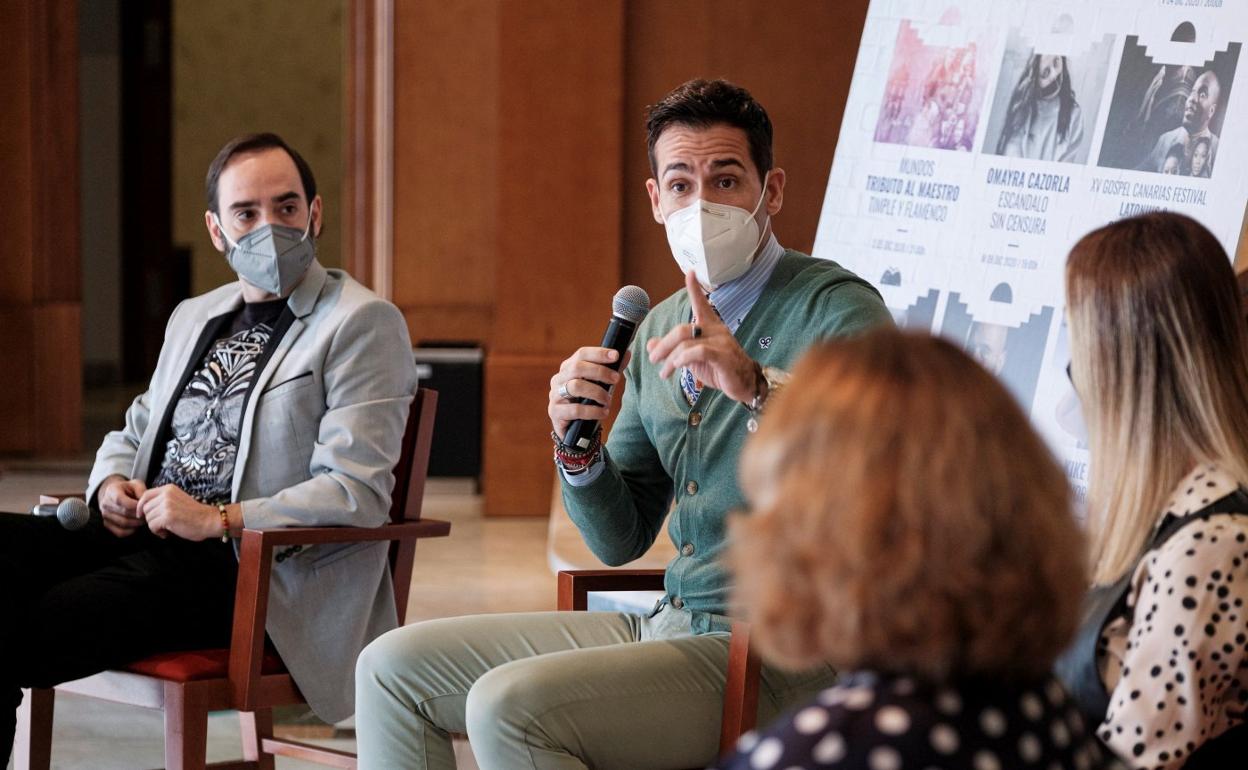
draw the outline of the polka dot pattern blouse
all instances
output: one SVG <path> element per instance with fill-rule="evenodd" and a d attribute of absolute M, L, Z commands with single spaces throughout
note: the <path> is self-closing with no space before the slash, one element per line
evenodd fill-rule
<path fill-rule="evenodd" d="M 1128 615 L 1109 622 L 1102 633 L 1097 661 L 1110 698 L 1108 713 L 1097 734 L 1135 768 L 1179 769 L 1196 748 L 1244 721 L 1248 696 L 1248 516 L 1217 514 L 1187 525 L 1139 562 L 1127 594 Z M 1182 481 L 1161 517 L 1192 514 L 1235 492 L 1237 482 L 1214 466 L 1201 466 Z"/>
<path fill-rule="evenodd" d="M 867 671 L 843 677 L 840 683 L 759 734 L 749 733 L 740 740 L 737 753 L 720 766 L 725 770 L 802 770 L 820 768 L 852 770 L 1004 770 L 1035 767 L 1039 770 L 1110 770 L 1123 768 L 1091 733 L 1087 732 L 1073 702 L 1054 679 L 1030 688 L 1014 687 L 991 681 L 957 686 L 931 686 L 906 677 L 881 676 Z"/>

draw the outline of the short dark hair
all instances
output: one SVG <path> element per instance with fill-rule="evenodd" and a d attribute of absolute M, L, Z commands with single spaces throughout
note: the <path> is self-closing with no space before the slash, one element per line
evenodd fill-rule
<path fill-rule="evenodd" d="M 316 182 L 311 168 L 301 155 L 276 134 L 265 132 L 237 136 L 224 145 L 210 164 L 206 178 L 206 195 L 209 210 L 219 214 L 218 197 L 218 186 L 220 176 L 230 160 L 236 155 L 275 148 L 285 151 L 293 161 L 299 174 L 305 195 L 305 203 L 310 204 L 316 196 Z"/>
<path fill-rule="evenodd" d="M 722 79 L 713 80 L 695 79 L 682 84 L 668 94 L 658 103 L 649 107 L 646 122 L 648 153 L 652 176 L 658 175 L 655 147 L 662 132 L 670 126 L 678 125 L 701 129 L 720 124 L 742 129 L 747 135 L 751 157 L 761 177 L 771 170 L 773 162 L 773 128 L 766 111 L 747 90 Z"/>

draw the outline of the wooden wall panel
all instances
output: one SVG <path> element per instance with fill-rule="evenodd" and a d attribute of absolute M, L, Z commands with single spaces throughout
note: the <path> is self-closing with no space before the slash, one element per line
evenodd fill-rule
<path fill-rule="evenodd" d="M 484 447 L 482 485 L 486 515 L 545 515 L 549 513 L 551 489 L 555 479 L 551 458 L 550 425 L 546 412 L 548 380 L 566 355 L 514 355 L 495 353 L 486 358 L 484 388 L 486 407 L 483 435 Z"/>
<path fill-rule="evenodd" d="M 33 367 L 33 413 L 36 417 L 33 429 L 33 453 L 43 456 L 63 456 L 81 450 L 82 410 L 82 329 L 81 301 L 71 301 L 42 303 L 36 306 L 32 315 L 35 340 L 32 353 Z"/>
<path fill-rule="evenodd" d="M 375 133 L 377 129 L 376 102 L 376 82 L 378 63 L 378 53 L 375 4 L 370 0 L 349 0 L 347 12 L 347 35 L 344 98 L 345 107 L 343 160 L 342 241 L 343 267 L 357 280 L 369 287 L 375 287 L 374 264 L 374 187 L 377 170 L 375 162 Z"/>
<path fill-rule="evenodd" d="M 500 8 L 499 0 L 465 0 L 454 3 L 397 2 L 394 13 L 394 127 L 393 299 L 407 314 L 414 340 L 468 340 L 487 343 L 493 309 L 500 191 L 497 167 L 499 158 Z"/>
<path fill-rule="evenodd" d="M 33 194 L 35 208 L 33 214 L 34 293 L 36 301 L 78 301 L 81 295 L 79 162 L 77 3 L 66 0 L 33 4 L 31 90 L 33 106 L 32 166 L 35 172 Z M 74 371 L 82 369 L 78 361 Z"/>
<path fill-rule="evenodd" d="M 5 280 L 0 281 L 0 306 L 10 309 L 33 301 L 34 281 L 31 254 L 34 236 L 32 228 L 33 190 L 32 146 L 33 142 L 31 56 L 31 9 L 27 3 L 0 2 L 0 29 L 14 31 L 6 43 L 6 54 L 0 57 L 0 88 L 3 95 L 3 107 L 0 111 L 0 179 L 5 179 L 5 202 L 0 207 L 0 260 Z M 0 378 L 0 389 L 12 386 Z"/>
<path fill-rule="evenodd" d="M 668 249 L 663 228 L 654 221 L 643 184 L 649 175 L 644 126 L 645 109 L 676 86 L 692 77 L 726 78 L 748 89 L 763 104 L 774 124 L 776 165 L 786 170 L 787 180 L 784 207 L 773 223 L 780 244 L 807 252 L 811 251 L 869 0 L 745 2 L 634 0 L 628 3 L 625 90 L 623 278 L 648 290 L 654 302 L 680 288 L 683 283 Z"/>
<path fill-rule="evenodd" d="M 502 4 L 500 51 L 498 252 L 496 268 L 495 321 L 486 388 L 483 484 L 486 514 L 546 514 L 554 471 L 550 459 L 549 421 L 544 417 L 550 378 L 559 362 L 579 347 L 599 341 L 620 276 L 620 189 L 624 22 L 623 2 L 542 0 Z"/>
<path fill-rule="evenodd" d="M 504 116 L 500 138 L 497 314 L 494 347 L 504 352 L 536 354 L 566 350 L 561 359 L 580 346 L 600 338 L 620 274 L 620 199 L 623 15 L 622 2 L 565 2 L 558 0 L 503 4 L 501 24 L 509 32 L 500 41 L 502 62 L 499 114 Z"/>
<path fill-rule="evenodd" d="M 5 200 L 0 212 L 0 329 L 0 358 L 11 363 L 0 383 L 0 452 L 52 455 L 78 451 L 81 441 L 82 362 L 80 309 L 81 275 L 79 232 L 79 196 L 77 3 L 73 0 L 51 0 L 41 3 L 0 3 L 0 28 L 6 31 L 6 50 L 0 64 L 0 175 L 5 181 Z"/>
<path fill-rule="evenodd" d="M 34 368 L 27 363 L 34 360 L 34 339 L 32 311 L 29 303 L 19 303 L 6 299 L 0 302 L 0 329 L 5 330 L 0 336 L 0 360 L 17 362 L 6 368 L 5 375 L 0 378 L 0 453 L 29 453 L 33 448 L 35 440 L 33 417 L 33 400 Z M 0 252 L 0 257 L 7 257 L 8 253 Z"/>

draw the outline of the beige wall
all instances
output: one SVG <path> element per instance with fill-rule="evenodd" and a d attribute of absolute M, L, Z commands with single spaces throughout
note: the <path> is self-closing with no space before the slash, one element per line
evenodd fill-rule
<path fill-rule="evenodd" d="M 347 0 L 306 0 L 296 3 L 257 3 L 250 0 L 173 0 L 173 120 L 174 243 L 192 245 L 192 292 L 196 295 L 235 278 L 207 237 L 203 225 L 205 172 L 214 155 L 229 138 L 240 133 L 274 130 L 306 158 L 316 175 L 318 191 L 325 200 L 325 224 L 318 247 L 320 260 L 328 266 L 341 266 L 341 235 L 344 53 Z"/>

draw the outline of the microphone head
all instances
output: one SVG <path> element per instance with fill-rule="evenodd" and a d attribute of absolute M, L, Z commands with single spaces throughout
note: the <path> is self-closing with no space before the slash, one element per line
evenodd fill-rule
<path fill-rule="evenodd" d="M 612 311 L 615 316 L 638 324 L 647 314 L 650 308 L 650 301 L 647 293 L 640 287 L 633 285 L 627 285 L 619 289 L 613 298 Z"/>
<path fill-rule="evenodd" d="M 56 512 L 57 519 L 66 530 L 78 530 L 85 526 L 89 520 L 90 514 L 87 504 L 81 499 L 70 497 L 61 501 L 57 507 Z"/>

